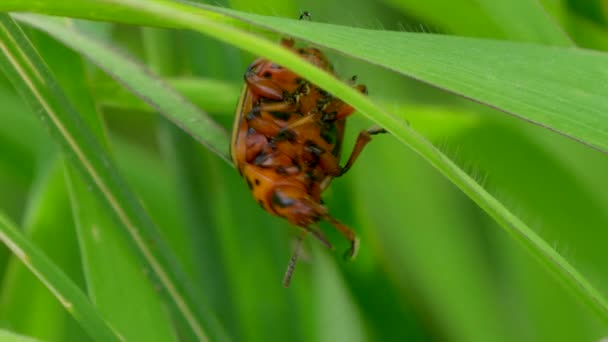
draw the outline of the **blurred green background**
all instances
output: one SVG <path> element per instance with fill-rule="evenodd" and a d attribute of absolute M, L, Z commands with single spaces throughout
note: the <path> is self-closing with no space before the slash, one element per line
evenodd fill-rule
<path fill-rule="evenodd" d="M 191 282 L 235 341 L 597 341 L 608 334 L 608 329 L 473 203 L 420 158 L 388 135 L 377 136 L 348 175 L 334 181 L 324 198 L 333 215 L 354 228 L 361 238 L 360 254 L 354 262 L 343 262 L 340 256 L 348 244 L 328 225 L 322 225 L 337 250 L 327 251 L 309 238 L 289 289 L 282 288 L 281 281 L 297 229 L 259 209 L 235 170 L 160 116 L 147 109 L 100 70 L 43 34 L 27 29 L 28 34 L 60 81 L 83 92 L 103 114 L 115 160 L 182 262 Z M 608 232 L 608 159 L 603 154 L 557 134 L 385 70 L 328 52 L 339 75 L 346 80 L 355 73 L 368 88 L 371 97 L 410 122 L 531 226 L 605 293 Z M 0 74 L 0 206 L 82 289 L 90 292 L 92 279 L 84 275 L 81 253 L 89 244 L 74 222 L 75 209 L 88 203 L 75 203 L 65 179 L 62 158 L 49 135 L 6 80 Z M 295 18 L 304 10 L 311 12 L 314 21 L 374 29 L 414 31 L 500 39 L 528 40 L 518 32 L 519 23 L 508 1 L 458 0 L 312 1 L 253 1 L 236 0 L 211 3 L 244 11 Z M 226 96 L 203 109 L 230 131 L 243 72 L 254 57 L 195 33 L 95 23 L 79 23 L 80 27 L 110 42 L 168 79 L 191 78 L 222 81 Z M 4 247 L 0 247 L 0 327 L 47 341 L 82 341 L 89 338 L 46 290 Z M 547 17 L 558 25 L 581 47 L 600 50 L 608 48 L 608 1 L 543 0 Z M 142 276 L 126 244 L 117 244 L 108 260 L 108 272 L 122 268 L 134 278 L 100 279 L 105 294 L 93 297 L 94 304 L 107 308 L 106 315 L 121 313 L 121 301 L 141 291 Z M 178 336 L 166 312 L 158 308 L 143 316 L 123 314 L 122 324 L 148 324 L 152 320 L 165 321 L 166 331 L 140 335 L 142 340 L 171 340 Z M 358 131 L 372 124 L 355 114 L 349 124 L 345 146 L 348 152 Z M 151 289 L 140 301 L 158 295 Z M 181 85 L 190 94 L 198 90 L 196 81 L 192 89 Z M 74 68 L 85 77 L 74 79 Z M 200 98 L 210 96 L 201 87 Z"/>

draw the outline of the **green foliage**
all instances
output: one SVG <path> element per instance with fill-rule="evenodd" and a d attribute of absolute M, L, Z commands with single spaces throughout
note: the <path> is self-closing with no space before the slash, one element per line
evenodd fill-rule
<path fill-rule="evenodd" d="M 0 212 L 0 238 L 11 251 L 0 253 L 0 335 L 13 340 L 109 340 L 349 340 L 553 341 L 598 340 L 607 335 L 608 306 L 601 291 L 608 283 L 604 265 L 608 218 L 607 170 L 608 128 L 606 91 L 608 54 L 575 47 L 603 50 L 608 44 L 602 3 L 584 6 L 572 1 L 512 1 L 460 0 L 360 2 L 230 1 L 226 8 L 162 0 L 28 2 L 21 0 L 3 0 L 0 11 L 30 12 L 104 21 L 108 24 L 21 14 L 3 15 L 0 27 L 0 69 L 9 81 L 0 78 L 0 98 L 5 109 L 0 121 Z M 339 259 L 347 244 L 327 226 L 322 227 L 337 247 L 334 254 L 307 240 L 290 289 L 280 287 L 295 229 L 260 210 L 228 161 L 229 131 L 245 68 L 258 54 L 292 69 L 353 105 L 360 113 L 351 118 L 345 146 L 352 146 L 357 131 L 376 121 L 393 134 L 375 137 L 351 172 L 334 182 L 324 198 L 333 214 L 357 230 L 362 242 L 359 258 L 348 264 Z M 342 78 L 355 74 L 370 88 L 370 98 L 364 97 L 339 80 L 307 64 L 272 42 L 277 36 L 268 30 L 311 42 L 328 52 Z M 298 7 L 313 12 L 313 21 L 296 21 Z M 402 27 L 441 32 L 445 35 L 398 31 Z M 27 38 L 10 16 L 26 28 Z M 386 30 L 372 30 L 379 22 Z M 122 24 L 162 27 L 154 29 Z"/>

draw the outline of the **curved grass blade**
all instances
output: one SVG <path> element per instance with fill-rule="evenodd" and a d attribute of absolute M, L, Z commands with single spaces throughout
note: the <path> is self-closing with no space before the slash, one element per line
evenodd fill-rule
<path fill-rule="evenodd" d="M 296 37 L 394 71 L 515 116 L 572 138 L 608 154 L 608 101 L 605 95 L 608 91 L 608 54 L 568 47 L 558 47 L 438 35 L 385 31 L 377 31 L 317 23 L 308 23 L 304 25 L 294 20 L 275 17 L 267 17 L 220 8 L 204 7 L 210 10 L 219 11 L 256 25 Z"/>
<path fill-rule="evenodd" d="M 201 143 L 228 161 L 228 134 L 206 114 L 193 105 L 176 92 L 164 81 L 157 77 L 148 69 L 131 58 L 101 41 L 97 40 L 49 18 L 44 18 L 32 16 L 16 16 L 33 27 L 41 28 L 63 43 L 87 57 L 145 102 L 154 108 L 182 129 L 186 131 Z M 221 87 L 217 91 L 225 89 Z M 212 102 L 210 99 L 204 102 Z"/>
<path fill-rule="evenodd" d="M 173 255 L 166 246 L 165 242 L 160 239 L 155 225 L 117 171 L 103 147 L 93 138 L 93 134 L 72 107 L 37 53 L 19 28 L 8 15 L 0 15 L 0 66 L 21 93 L 36 110 L 42 121 L 49 121 L 49 128 L 66 153 L 69 159 L 98 193 L 108 208 L 122 224 L 134 244 L 133 248 L 137 251 L 154 278 L 162 287 L 176 313 L 198 339 L 206 340 L 210 331 L 217 339 L 224 338 L 225 334 L 212 313 L 208 312 L 190 287 Z M 209 333 L 203 328 L 202 323 L 208 324 Z M 201 311 L 204 311 L 205 321 L 201 320 Z"/>
<path fill-rule="evenodd" d="M 608 102 L 605 97 L 608 80 L 608 54 L 567 47 L 556 47 L 438 35 L 369 30 L 311 22 L 304 23 L 282 18 L 263 16 L 214 7 L 195 4 L 189 7 L 182 3 L 173 3 L 172 6 L 186 8 L 191 14 L 221 23 L 229 22 L 233 25 L 243 26 L 217 13 L 224 13 L 252 24 L 330 48 L 350 56 L 378 65 L 539 125 L 570 137 L 604 152 L 608 152 Z M 26 4 L 17 0 L 5 0 L 0 6 L 0 10 L 34 11 L 51 14 L 73 16 L 90 19 L 115 21 L 134 24 L 181 28 L 185 28 L 186 23 L 164 20 L 162 16 L 144 15 L 127 6 L 109 6 L 110 1 L 86 2 L 85 11 L 78 12 L 67 5 L 73 1 Z"/>
<path fill-rule="evenodd" d="M 56 266 L 41 252 L 24 237 L 10 220 L 0 213 L 0 239 L 30 270 L 54 295 L 62 305 L 82 326 L 89 334 L 92 338 L 98 341 L 119 341 L 123 339 L 113 331 L 107 324 L 88 300 L 85 294 Z"/>
<path fill-rule="evenodd" d="M 363 114 L 387 129 L 400 141 L 414 150 L 438 170 L 484 210 L 518 241 L 581 300 L 592 308 L 599 317 L 608 322 L 608 304 L 602 295 L 571 265 L 523 222 L 506 208 L 439 150 L 405 123 L 377 106 L 369 99 L 356 92 L 348 85 L 337 80 L 331 75 L 305 62 L 295 54 L 269 41 L 234 28 L 204 11 L 185 4 L 158 0 L 148 1 L 126 0 L 119 3 L 107 0 L 88 4 L 99 11 L 92 15 L 83 11 L 80 16 L 85 18 L 102 16 L 109 17 L 110 13 L 100 14 L 109 2 L 115 4 L 116 10 L 135 12 L 145 22 L 162 22 L 168 26 L 186 27 L 239 47 L 254 54 L 263 56 L 288 67 L 352 105 Z M 483 51 L 482 46 L 499 47 L 506 52 L 523 45 L 483 41 L 412 34 L 404 36 L 423 44 L 424 51 L 438 50 L 442 41 L 453 49 L 475 41 L 480 45 L 468 52 Z M 343 45 L 347 41 L 356 46 L 362 45 L 351 33 L 368 33 L 362 36 L 366 42 L 371 36 L 375 42 L 381 41 L 376 33 L 334 26 L 328 31 L 328 25 L 316 24 L 315 41 L 332 41 L 346 51 Z M 603 55 L 571 49 L 549 48 L 526 45 L 531 52 L 547 52 L 562 53 L 584 59 L 604 59 Z M 260 20 L 282 24 L 281 29 L 302 34 L 312 28 L 289 20 L 256 16 Z M 381 37 L 388 37 L 393 46 L 398 46 L 392 38 L 403 44 L 403 36 L 384 31 Z M 444 66 L 430 75 L 446 80 L 445 75 L 453 76 Z M 374 55 L 399 57 L 391 51 L 387 53 L 376 47 Z M 601 63 L 595 63 L 589 70 L 608 77 L 608 73 L 596 69 Z M 464 67 L 450 63 L 464 74 L 480 76 L 469 72 Z M 453 80 L 456 85 L 472 85 L 462 80 Z M 49 10 L 57 15 L 62 8 L 56 7 Z M 393 64 L 401 66 L 402 62 L 389 57 Z M 428 66 L 416 58 L 417 66 Z M 501 59 L 502 64 L 508 63 L 510 59 Z M 600 89 L 606 85 L 593 84 Z M 437 67 L 442 63 L 429 63 Z M 479 87 L 478 91 L 483 93 L 484 89 Z M 473 55 L 472 61 L 479 61 Z M 593 89 L 593 95 L 600 90 Z M 498 98 L 502 98 L 502 88 Z M 493 78 L 484 76 L 488 81 Z M 487 68 L 489 64 L 480 64 Z M 550 83 L 555 88 L 557 83 Z"/>

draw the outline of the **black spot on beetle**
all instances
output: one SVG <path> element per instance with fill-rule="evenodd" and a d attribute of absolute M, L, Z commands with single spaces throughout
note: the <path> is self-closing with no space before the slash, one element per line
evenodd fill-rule
<path fill-rule="evenodd" d="M 246 116 L 246 120 L 249 121 L 250 121 L 258 117 L 260 117 L 261 114 L 259 106 L 254 106 L 249 112 Z"/>
<path fill-rule="evenodd" d="M 271 72 L 267 71 L 265 72 L 264 72 L 262 76 L 267 79 L 270 79 L 272 76 Z"/>
<path fill-rule="evenodd" d="M 291 114 L 289 113 L 277 111 L 271 111 L 270 114 L 275 118 L 279 120 L 286 121 L 290 118 Z"/>
<path fill-rule="evenodd" d="M 259 166 L 263 164 L 268 158 L 269 157 L 266 153 L 262 152 L 260 152 L 253 161 L 254 165 Z"/>
<path fill-rule="evenodd" d="M 335 112 L 326 113 L 322 116 L 321 120 L 325 122 L 330 122 L 335 121 L 337 116 L 337 112 L 333 111 Z"/>
<path fill-rule="evenodd" d="M 258 186 L 260 185 L 260 180 L 256 178 L 254 181 L 255 185 Z"/>
<path fill-rule="evenodd" d="M 275 169 L 276 173 L 280 175 L 286 175 L 288 173 L 286 167 L 284 166 L 277 166 Z"/>
<path fill-rule="evenodd" d="M 306 179 L 310 181 L 310 185 L 312 185 L 312 182 L 315 182 L 319 180 L 312 171 L 307 171 L 305 175 Z"/>
<path fill-rule="evenodd" d="M 246 181 L 249 188 L 251 191 L 253 188 L 252 183 L 249 178 L 246 178 Z"/>
<path fill-rule="evenodd" d="M 282 196 L 275 191 L 272 197 L 272 201 L 273 205 L 276 205 L 282 208 L 285 208 L 291 206 L 296 202 L 294 199 L 285 197 Z"/>
<path fill-rule="evenodd" d="M 306 151 L 312 154 L 317 157 L 322 155 L 325 151 L 324 149 L 317 145 L 314 141 L 310 140 L 307 140 L 305 143 L 305 151 Z"/>
<path fill-rule="evenodd" d="M 274 138 L 275 141 L 281 141 L 286 140 L 290 142 L 294 142 L 296 137 L 296 133 L 293 130 L 289 129 L 281 129 Z"/>
<path fill-rule="evenodd" d="M 327 123 L 329 124 L 325 124 L 321 131 L 321 136 L 328 144 L 332 145 L 336 143 L 337 137 L 337 129 L 334 123 Z"/>

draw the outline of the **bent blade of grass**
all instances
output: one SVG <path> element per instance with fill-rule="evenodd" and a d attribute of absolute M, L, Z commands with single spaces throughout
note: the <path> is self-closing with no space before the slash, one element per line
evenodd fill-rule
<path fill-rule="evenodd" d="M 263 16 L 216 7 L 199 5 L 187 7 L 187 2 L 169 4 L 185 8 L 194 16 L 204 17 L 219 24 L 230 22 L 234 26 L 244 26 L 217 15 L 222 13 L 252 24 L 333 49 L 345 54 L 386 68 L 507 113 L 570 137 L 604 152 L 608 152 L 608 102 L 605 97 L 608 81 L 608 54 L 580 49 L 426 34 L 370 30 L 311 22 L 304 23 L 289 19 Z M 67 6 L 71 1 L 28 4 L 17 0 L 4 0 L 0 5 L 0 10 L 34 11 L 57 15 L 66 15 L 97 20 L 109 20 L 134 24 L 181 28 L 186 28 L 186 23 L 164 19 L 160 16 L 143 14 L 128 6 L 108 6 L 108 0 L 96 2 L 78 2 L 78 6 L 86 10 L 78 11 Z"/>
<path fill-rule="evenodd" d="M 162 22 L 169 26 L 189 28 L 269 59 L 286 66 L 350 104 L 363 114 L 387 129 L 400 141 L 411 148 L 437 169 L 483 209 L 542 263 L 585 303 L 591 307 L 604 321 L 608 322 L 608 304 L 602 295 L 591 285 L 589 281 L 524 223 L 514 215 L 446 156 L 404 122 L 375 105 L 371 100 L 355 91 L 348 85 L 339 81 L 331 75 L 307 63 L 295 54 L 267 40 L 225 24 L 225 20 L 217 20 L 216 16 L 187 4 L 170 2 L 160 0 L 148 1 L 127 0 L 119 2 L 105 0 L 93 3 L 89 2 L 78 16 L 84 18 L 110 16 L 110 13 L 102 13 L 109 3 L 115 3 L 115 11 L 123 7 L 136 13 L 143 22 Z M 477 40 L 451 39 L 443 37 L 434 43 L 442 40 L 454 48 L 454 43 L 477 42 L 481 44 L 474 49 L 479 54 L 484 44 L 505 48 L 522 46 L 518 44 L 490 42 Z M 295 36 L 304 36 L 303 32 L 311 28 L 292 21 L 265 17 L 257 17 L 275 23 L 279 21 L 284 24 L 279 30 L 299 33 Z M 323 30 L 325 36 L 337 37 L 342 36 L 343 40 L 332 45 L 342 46 L 342 51 L 347 51 L 343 44 L 357 42 L 349 33 L 350 29 L 334 27 L 334 30 Z M 592 54 L 575 50 L 529 46 L 532 51 L 569 52 L 582 58 L 605 57 L 599 54 Z M 55 8 L 51 5 L 44 8 L 52 14 L 61 14 L 61 8 Z M 444 76 L 455 76 L 443 68 L 437 77 L 447 80 Z M 418 39 L 425 46 L 434 41 L 433 35 L 427 36 L 430 40 Z M 377 43 L 381 39 L 370 30 L 366 40 L 372 37 Z M 387 37 L 392 37 L 403 43 L 403 38 L 384 32 Z M 438 48 L 440 44 L 432 44 L 424 51 L 431 51 Z M 322 35 L 314 34 L 315 41 L 323 41 Z M 608 74 L 597 69 L 597 74 L 608 76 Z M 407 35 L 415 41 L 416 35 Z M 351 33 L 365 31 L 353 29 Z M 457 85 L 464 80 L 455 80 Z M 455 64 L 464 71 L 469 70 Z M 600 90 L 602 85 L 594 83 Z M 568 100 L 562 98 L 561 105 Z M 398 60 L 393 64 L 402 65 Z M 502 61 L 508 63 L 512 58 Z M 93 15 L 89 12 L 99 11 Z M 421 65 L 418 59 L 416 65 Z M 130 18 L 131 22 L 137 18 Z"/>
<path fill-rule="evenodd" d="M 143 260 L 144 265 L 150 269 L 152 277 L 163 287 L 171 305 L 177 314 L 200 340 L 207 340 L 208 332 L 203 328 L 202 323 L 208 324 L 209 332 L 219 339 L 226 337 L 223 329 L 206 307 L 199 302 L 200 298 L 194 293 L 174 257 L 161 239 L 153 222 L 117 171 L 106 152 L 70 104 L 36 51 L 20 29 L 7 14 L 1 14 L 0 22 L 0 67 L 44 122 L 48 121 L 48 127 L 53 135 L 61 145 L 68 158 L 76 167 L 123 226 L 134 245 L 133 248 Z M 204 322 L 199 316 L 205 315 Z"/>
<path fill-rule="evenodd" d="M 92 338 L 98 341 L 119 341 L 123 338 L 116 334 L 111 327 L 107 324 L 89 301 L 84 293 L 55 265 L 40 251 L 23 236 L 20 231 L 4 214 L 0 213 L 0 239 L 49 290 L 58 299 L 61 304 L 82 326 L 89 334 Z"/>
<path fill-rule="evenodd" d="M 262 27 L 281 32 L 386 68 L 480 103 L 570 137 L 603 152 L 608 153 L 608 101 L 605 95 L 608 91 L 608 54 L 569 47 L 550 46 L 437 35 L 360 29 L 312 22 L 302 25 L 296 21 L 277 17 L 267 17 L 220 8 L 205 7 L 210 10 L 218 11 Z"/>

